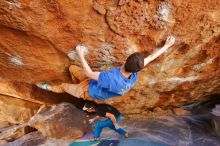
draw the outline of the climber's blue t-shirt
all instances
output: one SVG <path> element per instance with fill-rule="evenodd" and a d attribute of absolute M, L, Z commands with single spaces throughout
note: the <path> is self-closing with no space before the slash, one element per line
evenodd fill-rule
<path fill-rule="evenodd" d="M 128 78 L 124 77 L 122 73 L 120 71 L 120 67 L 117 67 L 110 70 L 101 72 L 99 76 L 98 80 L 91 80 L 88 91 L 90 96 L 94 98 L 99 100 L 103 100 L 109 98 L 123 95 L 125 93 L 134 85 L 137 80 L 137 73 L 132 73 L 130 77 Z"/>

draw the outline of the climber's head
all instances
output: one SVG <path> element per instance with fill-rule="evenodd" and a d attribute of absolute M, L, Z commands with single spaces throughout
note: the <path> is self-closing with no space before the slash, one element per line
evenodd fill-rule
<path fill-rule="evenodd" d="M 85 104 L 83 108 L 84 111 L 91 112 L 95 112 L 95 105 L 93 103 L 89 102 L 85 103 Z"/>
<path fill-rule="evenodd" d="M 137 72 L 143 69 L 144 67 L 144 58 L 142 54 L 137 52 L 136 52 L 132 54 L 127 58 L 125 63 L 124 66 L 126 72 Z"/>

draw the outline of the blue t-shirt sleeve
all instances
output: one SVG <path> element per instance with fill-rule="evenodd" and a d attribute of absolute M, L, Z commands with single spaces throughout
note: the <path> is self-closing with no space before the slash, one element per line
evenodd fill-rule
<path fill-rule="evenodd" d="M 110 87 L 110 76 L 109 72 L 105 71 L 104 71 L 100 73 L 97 83 L 99 87 L 100 85 L 100 87 L 109 89 Z"/>

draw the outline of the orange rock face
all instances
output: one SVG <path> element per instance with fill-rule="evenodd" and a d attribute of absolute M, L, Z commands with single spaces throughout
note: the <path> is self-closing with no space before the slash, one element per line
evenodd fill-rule
<path fill-rule="evenodd" d="M 167 0 L 164 2 L 159 1 L 131 0 L 90 0 L 74 1 L 64 0 L 60 1 L 56 0 L 51 1 L 49 0 L 5 0 L 0 2 L 0 81 L 2 85 L 0 88 L 0 93 L 34 102 L 41 104 L 47 103 L 50 94 L 34 90 L 33 84 L 43 81 L 50 81 L 51 83 L 64 82 L 72 82 L 67 67 L 71 64 L 81 65 L 76 55 L 72 54 L 75 58 L 74 62 L 69 60 L 68 55 L 75 46 L 80 43 L 87 45 L 89 50 L 86 58 L 93 70 L 101 71 L 117 66 L 122 65 L 128 55 L 132 53 L 138 51 L 148 54 L 156 50 L 155 48 L 162 46 L 165 40 L 168 35 L 175 35 L 177 40 L 175 44 L 170 50 L 148 65 L 144 70 L 139 73 L 139 80 L 133 89 L 123 97 L 110 99 L 105 102 L 116 105 L 122 112 L 129 115 L 138 114 L 143 115 L 148 114 L 147 109 L 154 109 L 156 108 L 167 109 L 174 107 L 178 107 L 184 104 L 203 100 L 210 95 L 220 93 L 220 0 Z M 44 99 L 38 95 L 43 94 Z M 19 86 L 14 85 L 19 82 Z"/>

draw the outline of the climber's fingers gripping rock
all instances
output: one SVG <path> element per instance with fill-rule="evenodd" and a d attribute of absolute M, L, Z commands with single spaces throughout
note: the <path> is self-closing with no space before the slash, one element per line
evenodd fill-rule
<path fill-rule="evenodd" d="M 168 36 L 165 44 L 168 48 L 172 46 L 175 42 L 175 37 L 173 36 L 169 36 L 169 38 Z"/>
<path fill-rule="evenodd" d="M 86 53 L 87 49 L 85 46 L 79 45 L 77 46 L 76 47 L 76 51 L 79 56 L 82 56 Z"/>

